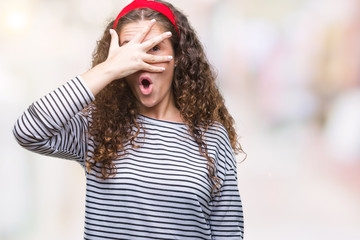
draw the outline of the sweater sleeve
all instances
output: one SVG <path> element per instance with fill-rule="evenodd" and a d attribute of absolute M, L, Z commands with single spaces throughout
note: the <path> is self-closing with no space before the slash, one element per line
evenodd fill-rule
<path fill-rule="evenodd" d="M 19 117 L 14 126 L 13 131 L 15 137 L 19 144 L 28 150 L 43 154 L 61 158 L 77 160 L 84 165 L 87 148 L 87 140 L 86 136 L 87 130 L 87 119 L 80 111 L 93 101 L 94 97 L 91 92 L 86 86 L 81 78 L 78 76 L 30 105 L 28 109 Z"/>
<path fill-rule="evenodd" d="M 219 240 L 222 239 L 231 240 L 238 240 L 243 239 L 244 229 L 243 213 L 241 200 L 239 194 L 237 182 L 236 169 L 231 169 L 225 172 L 225 176 L 221 190 L 220 195 L 214 199 L 212 205 L 212 209 L 210 219 L 210 223 L 212 231 L 213 239 Z"/>
<path fill-rule="evenodd" d="M 221 182 L 220 191 L 213 199 L 211 203 L 210 223 L 213 239 L 218 240 L 242 240 L 244 233 L 244 221 L 242 204 L 239 192 L 237 180 L 237 162 L 234 155 L 227 132 L 224 127 L 221 126 L 217 131 L 218 141 L 218 152 L 216 160 L 217 164 L 217 176 Z"/>

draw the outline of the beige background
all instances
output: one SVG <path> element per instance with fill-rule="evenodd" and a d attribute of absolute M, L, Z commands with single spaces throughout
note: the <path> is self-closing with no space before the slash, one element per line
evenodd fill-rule
<path fill-rule="evenodd" d="M 235 118 L 242 145 L 249 156 L 239 167 L 239 185 L 245 212 L 245 240 L 300 240 L 339 239 L 360 240 L 360 1 L 353 0 L 173 0 L 173 4 L 185 12 L 200 36 L 210 60 L 218 71 L 218 82 L 229 109 Z M 65 1 L 47 0 L 0 0 L 0 106 L 1 110 L 0 127 L 0 240 L 81 239 L 84 219 L 85 179 L 81 167 L 74 162 L 40 156 L 26 151 L 16 144 L 11 129 L 16 119 L 29 104 L 71 78 L 87 70 L 90 65 L 91 53 L 107 21 L 115 16 L 130 1 L 112 0 L 99 1 L 91 0 L 69 0 Z M 243 156 L 238 156 L 239 163 Z"/>

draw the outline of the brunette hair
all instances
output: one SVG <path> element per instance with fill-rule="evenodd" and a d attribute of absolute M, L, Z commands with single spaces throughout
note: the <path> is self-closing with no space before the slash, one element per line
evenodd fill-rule
<path fill-rule="evenodd" d="M 120 19 L 115 29 L 119 33 L 122 27 L 127 24 L 135 21 L 156 19 L 158 24 L 166 30 L 172 32 L 171 43 L 174 50 L 176 64 L 172 86 L 176 105 L 180 112 L 183 120 L 189 129 L 189 133 L 199 146 L 199 152 L 207 159 L 209 176 L 212 186 L 212 192 L 218 192 L 220 182 L 216 175 L 216 168 L 214 160 L 209 156 L 204 136 L 209 126 L 217 122 L 223 125 L 227 131 L 234 153 L 243 152 L 241 146 L 238 141 L 236 132 L 234 128 L 234 120 L 228 112 L 223 99 L 215 83 L 216 76 L 207 59 L 202 46 L 194 30 L 190 25 L 186 16 L 169 3 L 162 1 L 157 1 L 169 7 L 175 17 L 179 35 L 172 23 L 162 14 L 149 8 L 137 9 L 131 11 Z M 87 160 L 87 171 L 96 165 L 101 167 L 101 177 L 105 179 L 116 175 L 114 160 L 125 154 L 124 147 L 128 144 L 136 148 L 134 141 L 138 134 L 141 127 L 137 121 L 138 110 L 135 97 L 125 81 L 118 79 L 111 83 L 98 93 L 94 102 L 86 111 L 92 113 L 92 120 L 89 127 L 89 132 L 96 143 L 96 147 L 92 150 L 93 156 Z M 101 39 L 98 43 L 93 55 L 92 67 L 105 61 L 107 57 L 111 38 L 109 31 L 115 24 L 112 20 L 107 26 Z"/>

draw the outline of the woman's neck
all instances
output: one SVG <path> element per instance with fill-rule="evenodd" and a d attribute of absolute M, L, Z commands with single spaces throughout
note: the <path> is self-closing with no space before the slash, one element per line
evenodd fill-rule
<path fill-rule="evenodd" d="M 164 100 L 158 104 L 154 106 L 149 108 L 142 105 L 140 105 L 140 114 L 141 114 L 148 117 L 161 120 L 177 122 L 183 122 L 180 112 L 176 107 L 173 95 L 172 94 L 167 98 L 169 99 Z"/>

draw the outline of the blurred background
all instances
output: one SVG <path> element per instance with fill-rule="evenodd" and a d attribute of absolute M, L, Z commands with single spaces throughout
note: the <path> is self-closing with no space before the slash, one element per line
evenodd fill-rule
<path fill-rule="evenodd" d="M 360 240 L 360 0 L 172 0 L 173 4 L 185 12 L 199 35 L 208 55 L 218 74 L 218 83 L 230 111 L 234 116 L 242 145 L 248 155 L 246 160 L 240 163 L 244 156 L 238 155 L 239 187 L 243 202 L 245 217 L 245 240 L 333 239 Z M 41 156 L 28 152 L 17 145 L 11 131 L 15 121 L 29 104 L 90 67 L 91 54 L 107 23 L 130 1 L 110 0 L 103 1 L 89 0 L 14 0 L 10 1 L 0 0 L 0 112 L 0 146 L 1 150 L 0 171 L 0 240 L 82 239 L 84 220 L 85 178 L 82 168 L 74 162 Z"/>

